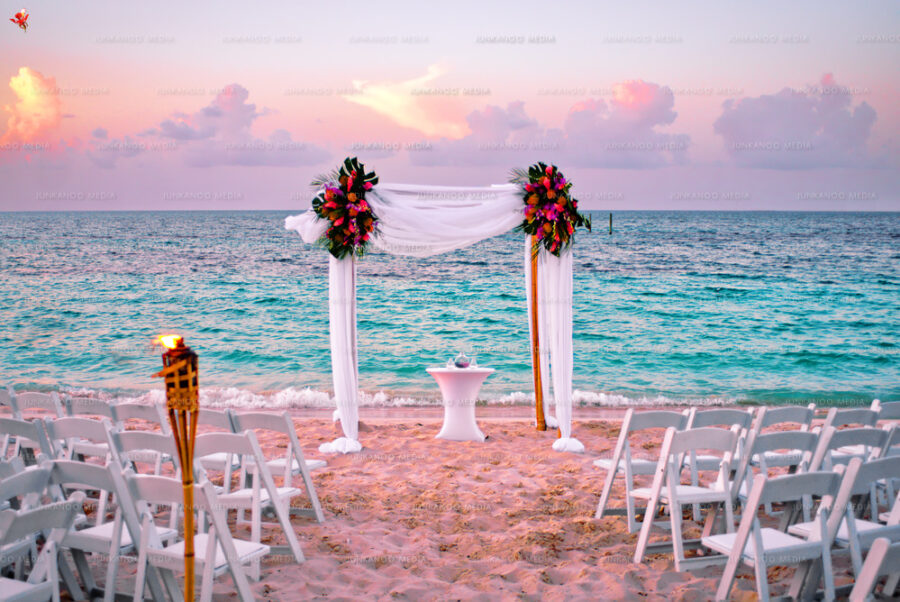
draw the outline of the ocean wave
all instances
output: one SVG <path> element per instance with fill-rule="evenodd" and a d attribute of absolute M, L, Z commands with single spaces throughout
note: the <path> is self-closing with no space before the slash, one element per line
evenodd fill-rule
<path fill-rule="evenodd" d="M 282 390 L 260 393 L 234 387 L 206 387 L 200 389 L 200 407 L 254 410 L 314 409 L 318 408 L 333 409 L 335 405 L 330 392 L 316 389 L 290 387 Z M 723 397 L 689 398 L 680 399 L 662 395 L 652 396 L 630 396 L 614 393 L 574 390 L 573 395 L 573 407 L 607 407 L 612 408 L 690 406 L 715 406 L 730 405 L 738 402 Z M 360 407 L 395 408 L 416 407 L 440 407 L 442 403 L 440 399 L 399 394 L 383 391 L 374 392 L 360 391 Z M 82 388 L 64 390 L 63 393 L 75 397 L 85 397 L 120 403 L 130 402 L 145 403 L 165 403 L 165 394 L 160 388 L 137 394 L 118 394 L 107 391 Z M 480 399 L 479 403 L 491 406 L 526 406 L 534 404 L 534 393 L 518 392 Z"/>

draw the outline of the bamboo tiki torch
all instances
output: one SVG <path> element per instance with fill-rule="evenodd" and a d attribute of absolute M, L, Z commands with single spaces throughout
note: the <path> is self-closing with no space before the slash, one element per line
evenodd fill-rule
<path fill-rule="evenodd" d="M 179 457 L 183 484 L 185 580 L 184 585 L 184 599 L 188 602 L 194 602 L 194 545 L 193 462 L 199 404 L 198 397 L 198 355 L 184 344 L 183 338 L 177 335 L 163 335 L 157 339 L 167 350 L 162 356 L 163 370 L 154 375 L 165 379 L 167 407 L 170 423 Z"/>
<path fill-rule="evenodd" d="M 531 329 L 532 339 L 531 343 L 536 409 L 536 420 L 537 430 L 542 431 L 547 430 L 543 408 L 543 394 L 539 344 L 538 297 L 538 242 L 532 235 L 531 274 L 530 289 L 531 301 Z"/>

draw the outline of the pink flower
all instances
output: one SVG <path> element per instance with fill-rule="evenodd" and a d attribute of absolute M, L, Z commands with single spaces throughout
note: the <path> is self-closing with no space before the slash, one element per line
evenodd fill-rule
<path fill-rule="evenodd" d="M 552 174 L 553 170 L 553 166 L 548 166 L 545 168 L 545 172 L 548 176 Z"/>
<path fill-rule="evenodd" d="M 533 185 L 529 183 L 530 184 L 526 184 L 525 189 L 528 192 L 532 192 L 534 191 L 534 187 Z"/>
<path fill-rule="evenodd" d="M 342 216 L 340 217 L 334 221 L 334 226 L 339 226 L 343 223 L 344 219 L 344 217 Z"/>
<path fill-rule="evenodd" d="M 552 186 L 549 177 L 545 177 L 542 179 L 542 183 L 545 188 L 549 190 Z"/>
<path fill-rule="evenodd" d="M 373 186 L 371 182 L 365 182 L 363 187 L 364 187 L 365 190 L 370 190 L 374 187 Z"/>

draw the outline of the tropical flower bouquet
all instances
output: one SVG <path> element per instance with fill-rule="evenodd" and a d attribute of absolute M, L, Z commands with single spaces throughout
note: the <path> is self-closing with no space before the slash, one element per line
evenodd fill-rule
<path fill-rule="evenodd" d="M 529 167 L 527 171 L 519 169 L 514 170 L 511 182 L 521 185 L 525 204 L 523 209 L 524 220 L 518 229 L 535 237 L 535 253 L 541 244 L 547 251 L 557 256 L 570 244 L 576 228 L 583 227 L 590 231 L 591 227 L 591 219 L 577 211 L 578 201 L 571 197 L 570 191 L 572 183 L 566 179 L 556 166 L 540 162 Z"/>
<path fill-rule="evenodd" d="M 361 256 L 365 254 L 369 240 L 376 232 L 378 225 L 378 219 L 364 197 L 378 182 L 378 176 L 373 172 L 366 173 L 364 165 L 354 157 L 345 159 L 339 170 L 313 179 L 312 186 L 319 191 L 312 203 L 313 210 L 319 219 L 327 220 L 331 223 L 319 242 L 325 248 L 336 258 L 341 259 L 349 255 Z"/>

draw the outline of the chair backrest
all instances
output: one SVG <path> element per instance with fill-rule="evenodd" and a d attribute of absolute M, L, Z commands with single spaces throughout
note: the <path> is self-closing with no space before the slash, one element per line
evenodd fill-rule
<path fill-rule="evenodd" d="M 235 412 L 232 417 L 236 432 L 265 430 L 279 433 L 288 437 L 288 442 L 285 454 L 285 478 L 289 479 L 292 463 L 295 459 L 298 466 L 305 462 L 293 421 L 288 412 L 275 413 L 263 412 L 255 412 L 239 413 Z M 290 481 L 286 480 L 285 485 Z"/>
<path fill-rule="evenodd" d="M 783 424 L 787 423 L 800 425 L 800 430 L 808 430 L 812 422 L 815 412 L 814 407 L 811 403 L 810 406 L 792 406 L 770 407 L 764 406 L 760 408 L 754 430 L 760 431 L 764 428 L 778 424 Z"/>
<path fill-rule="evenodd" d="M 45 455 L 47 459 L 53 458 L 54 453 L 53 447 L 50 444 L 42 421 L 38 420 L 34 421 L 29 421 L 13 418 L 0 418 L 0 437 L 5 436 L 28 439 L 37 443 L 41 453 Z"/>
<path fill-rule="evenodd" d="M 760 474 L 768 474 L 768 467 L 765 460 L 765 453 L 770 452 L 798 452 L 799 460 L 797 464 L 797 472 L 806 472 L 810 464 L 817 446 L 819 435 L 810 431 L 778 431 L 766 433 L 751 431 L 748 435 L 745 448 L 746 453 L 742 454 L 735 475 L 735 482 L 738 483 L 742 480 L 746 482 L 746 491 L 749 492 L 752 486 L 753 476 L 752 462 L 756 459 L 760 468 Z M 739 487 L 733 487 L 731 496 L 736 499 L 740 492 Z"/>
<path fill-rule="evenodd" d="M 4 479 L 23 471 L 25 468 L 24 464 L 20 458 L 16 457 L 6 460 L 0 460 L 0 479 Z"/>
<path fill-rule="evenodd" d="M 900 479 L 900 456 L 889 457 L 873 460 L 863 463 L 858 473 L 852 489 L 852 495 L 868 494 L 872 485 L 884 479 Z"/>
<path fill-rule="evenodd" d="M 0 513 L 0 546 L 11 544 L 30 537 L 37 532 L 58 531 L 57 544 L 72 525 L 74 521 L 77 510 L 84 498 L 84 492 L 73 492 L 66 501 L 57 502 L 31 509 L 18 510 L 5 510 Z"/>
<path fill-rule="evenodd" d="M 691 414 L 688 424 L 688 429 L 711 427 L 729 427 L 733 425 L 737 425 L 742 429 L 749 429 L 753 420 L 753 416 L 752 412 L 748 410 L 726 409 L 717 409 L 697 410 L 695 409 Z"/>
<path fill-rule="evenodd" d="M 821 432 L 817 448 L 810 466 L 810 470 L 815 471 L 830 467 L 831 452 L 843 447 L 854 446 L 863 446 L 870 450 L 869 457 L 875 457 L 882 452 L 889 436 L 889 432 L 881 429 L 867 427 L 838 430 L 831 425 Z"/>
<path fill-rule="evenodd" d="M 656 410 L 636 412 L 633 408 L 629 408 L 623 421 L 623 430 L 627 433 L 653 428 L 661 428 L 665 429 L 672 427 L 678 430 L 685 430 L 689 414 L 687 410 L 681 412 L 665 410 Z"/>
<path fill-rule="evenodd" d="M 60 457 L 66 449 L 71 450 L 71 444 L 64 448 L 64 443 L 79 439 L 85 440 L 95 443 L 108 443 L 107 431 L 113 427 L 107 418 L 100 420 L 78 417 L 64 417 L 54 419 L 48 418 L 44 419 L 44 425 L 47 431 L 48 437 L 55 450 L 55 456 Z"/>
<path fill-rule="evenodd" d="M 148 422 L 159 427 L 161 432 L 165 434 L 171 433 L 167 416 L 161 404 L 145 404 L 133 402 L 120 403 L 115 405 L 115 413 L 117 421 L 123 423 L 130 420 L 139 420 Z"/>
<path fill-rule="evenodd" d="M 102 466 L 67 460 L 57 460 L 52 462 L 50 476 L 51 482 L 64 488 L 87 488 L 111 492 L 115 498 L 117 519 L 121 519 L 131 535 L 133 541 L 138 541 L 140 533 L 140 521 L 136 511 L 135 504 L 125 483 L 123 471 L 113 464 Z M 98 515 L 97 525 L 104 522 L 103 517 Z"/>
<path fill-rule="evenodd" d="M 49 412 L 58 417 L 64 416 L 63 405 L 57 392 L 46 393 L 36 392 L 23 392 L 14 394 L 11 398 L 11 404 L 15 417 L 22 417 L 25 412 L 37 410 Z"/>
<path fill-rule="evenodd" d="M 233 412 L 229 409 L 223 410 L 217 410 L 206 408 L 200 408 L 198 412 L 198 424 L 216 428 L 228 432 L 233 433 L 235 429 L 232 419 Z"/>
<path fill-rule="evenodd" d="M 669 449 L 669 455 L 681 455 L 693 451 L 717 451 L 730 454 L 733 450 L 739 434 L 738 429 L 726 429 L 707 427 L 680 431 L 672 429 L 666 433 L 671 432 L 671 443 Z"/>
<path fill-rule="evenodd" d="M 6 389 L 0 389 L 0 406 L 4 406 L 8 407 L 13 412 L 12 397 L 13 395 L 11 387 L 7 387 Z"/>
<path fill-rule="evenodd" d="M 49 483 L 50 475 L 50 467 L 46 461 L 39 467 L 33 467 L 8 477 L 0 481 L 0 501 L 8 501 L 16 498 L 39 497 L 45 492 Z"/>
<path fill-rule="evenodd" d="M 172 437 L 163 433 L 143 431 L 123 431 L 112 429 L 108 432 L 110 448 L 123 466 L 133 462 L 153 464 L 157 462 L 159 454 L 167 454 L 176 462 L 178 462 L 178 451 Z"/>
<path fill-rule="evenodd" d="M 255 436 L 251 430 L 243 433 L 232 433 L 216 432 L 197 435 L 195 442 L 194 453 L 195 457 L 199 458 L 217 453 L 227 453 L 244 456 L 254 456 L 259 449 Z"/>
<path fill-rule="evenodd" d="M 878 412 L 872 410 L 868 408 L 845 408 L 841 409 L 833 407 L 829 409 L 823 426 L 823 430 L 828 427 L 832 427 L 836 428 L 849 425 L 872 426 L 876 426 L 878 419 Z"/>
<path fill-rule="evenodd" d="M 877 412 L 878 412 L 878 421 L 891 420 L 900 420 L 900 401 L 886 402 L 881 402 L 878 400 L 874 400 L 870 409 Z"/>
<path fill-rule="evenodd" d="M 114 412 L 115 406 L 107 401 L 99 399 L 86 397 L 66 397 L 66 406 L 68 416 L 80 416 L 85 415 L 96 416 L 100 416 L 108 418 L 113 422 L 118 422 Z"/>
<path fill-rule="evenodd" d="M 867 556 L 861 572 L 857 577 L 853 588 L 849 596 L 850 602 L 862 602 L 876 599 L 871 596 L 880 577 L 897 573 L 897 568 L 900 564 L 900 541 L 893 542 L 887 537 L 875 539 Z"/>

